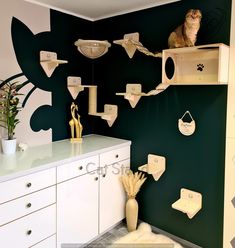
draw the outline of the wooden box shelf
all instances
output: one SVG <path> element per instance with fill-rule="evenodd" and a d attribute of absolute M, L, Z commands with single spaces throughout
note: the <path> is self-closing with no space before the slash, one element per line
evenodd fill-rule
<path fill-rule="evenodd" d="M 195 85 L 199 84 L 204 85 L 208 85 L 227 84 L 228 82 L 229 51 L 229 47 L 221 43 L 214 44 L 191 47 L 171 49 L 163 50 L 162 75 L 162 83 L 174 85 Z"/>

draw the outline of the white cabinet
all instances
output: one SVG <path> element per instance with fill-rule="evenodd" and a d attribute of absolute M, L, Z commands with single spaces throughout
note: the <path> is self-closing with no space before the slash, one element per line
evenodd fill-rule
<path fill-rule="evenodd" d="M 122 220 L 124 216 L 125 194 L 119 178 L 130 165 L 130 141 L 123 140 L 109 137 L 94 135 L 90 135 L 83 138 L 83 143 L 76 147 L 67 140 L 51 144 L 55 153 L 39 166 L 46 166 L 35 172 L 36 164 L 42 161 L 41 157 L 45 157 L 44 151 L 47 146 L 37 147 L 37 155 L 32 161 L 33 161 L 30 173 L 27 171 L 31 153 L 35 155 L 34 149 L 30 147 L 27 151 L 28 159 L 22 161 L 22 153 L 17 153 L 14 158 L 16 171 L 12 171 L 13 175 L 8 174 L 4 168 L 8 163 L 4 164 L 6 157 L 2 158 L 0 153 L 0 247 L 13 248 L 50 248 L 75 247 L 89 242 L 93 239 Z M 42 149 L 40 153 L 38 149 Z"/>
<path fill-rule="evenodd" d="M 80 176 L 64 182 L 57 185 L 57 237 L 58 243 L 57 247 L 60 248 L 62 244 L 82 244 L 87 242 L 93 238 L 98 235 L 98 175 L 97 171 L 93 171 L 92 173 L 88 173 L 84 175 Z"/>
<path fill-rule="evenodd" d="M 11 180 L 0 183 L 0 188 L 5 190 L 0 190 L 0 204 L 18 197 L 20 197 L 30 193 L 34 192 L 52 185 L 55 185 L 56 181 L 56 172 L 55 168 L 52 168 L 35 173 L 20 177 L 13 180 Z"/>
<path fill-rule="evenodd" d="M 86 243 L 87 243 L 105 231 L 124 219 L 125 197 L 125 193 L 119 179 L 120 175 L 126 172 L 126 171 L 130 166 L 130 146 L 126 146 L 121 148 L 116 149 L 79 161 L 57 167 L 57 174 L 60 181 L 57 186 L 57 248 L 60 248 L 64 245 L 73 245 L 77 247 Z M 85 168 L 89 168 L 85 174 L 79 172 Z M 91 170 L 91 168 L 95 168 L 98 170 Z"/>
<path fill-rule="evenodd" d="M 15 199 L 3 204 L 0 204 L 0 226 L 26 215 L 36 211 L 50 205 L 55 203 L 56 201 L 56 187 L 52 186 L 34 193 Z"/>
<path fill-rule="evenodd" d="M 53 169 L 46 170 L 4 182 L 0 183 L 0 241 L 1 247 L 9 247 L 25 248 L 30 247 L 55 234 L 56 232 L 56 189 L 55 184 L 56 180 L 56 171 L 54 167 Z"/>
<path fill-rule="evenodd" d="M 40 242 L 33 246 L 31 247 L 34 248 L 56 248 L 56 235 L 52 235 L 52 236 Z"/>
<path fill-rule="evenodd" d="M 102 233 L 108 229 L 113 226 L 121 220 L 125 218 L 125 206 L 126 198 L 125 193 L 120 180 L 120 176 L 125 173 L 129 169 L 130 165 L 130 159 L 125 159 L 127 160 L 122 161 L 106 166 L 101 170 L 102 172 L 100 176 L 100 209 L 99 228 L 99 232 Z"/>
<path fill-rule="evenodd" d="M 27 216 L 23 218 L 21 218 L 1 227 L 0 232 L 1 247 L 12 248 L 25 248 L 29 247 L 46 238 L 56 233 L 56 226 L 55 204 Z"/>

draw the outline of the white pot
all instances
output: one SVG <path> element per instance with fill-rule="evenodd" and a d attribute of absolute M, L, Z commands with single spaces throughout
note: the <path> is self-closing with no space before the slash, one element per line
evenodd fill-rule
<path fill-rule="evenodd" d="M 4 139 L 4 138 L 0 141 L 2 141 L 2 150 L 4 154 L 14 154 L 16 151 L 16 139 L 11 139 L 13 140 Z"/>

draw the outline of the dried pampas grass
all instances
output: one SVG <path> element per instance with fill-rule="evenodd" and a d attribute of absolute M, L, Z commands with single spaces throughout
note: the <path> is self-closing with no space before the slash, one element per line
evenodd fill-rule
<path fill-rule="evenodd" d="M 130 169 L 126 175 L 122 175 L 120 179 L 127 194 L 128 198 L 135 198 L 141 187 L 145 181 L 146 179 L 145 175 L 141 172 L 137 172 L 133 173 Z"/>

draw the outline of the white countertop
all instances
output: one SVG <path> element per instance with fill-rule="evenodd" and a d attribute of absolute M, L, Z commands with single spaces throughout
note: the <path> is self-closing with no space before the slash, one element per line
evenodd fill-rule
<path fill-rule="evenodd" d="M 131 144 L 131 141 L 121 139 L 98 135 L 92 134 L 83 137 L 83 143 L 71 143 L 70 140 L 65 140 L 53 142 L 45 145 L 30 147 L 24 152 L 18 151 L 14 154 L 10 155 L 6 155 L 0 154 L 0 182 L 8 180 L 31 173 L 53 167 L 79 159 L 83 158 L 108 151 L 125 146 Z"/>

